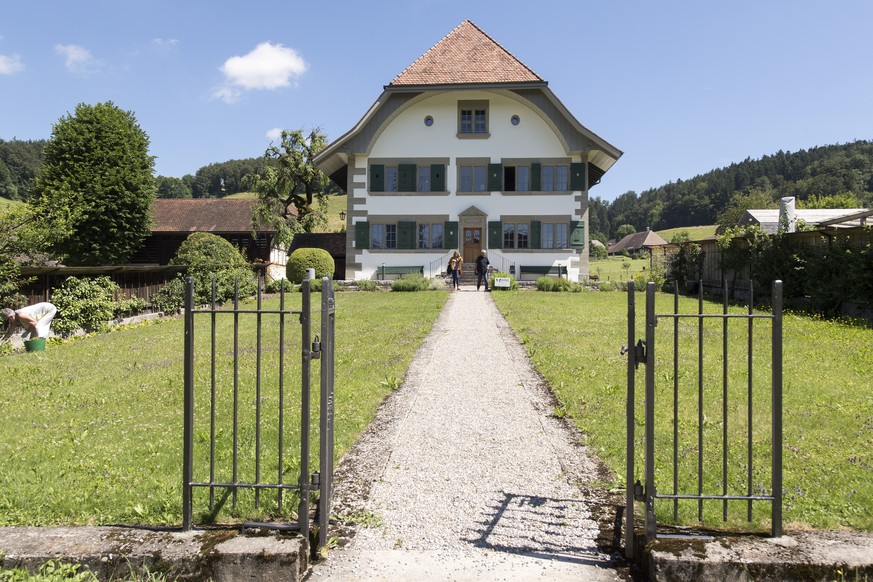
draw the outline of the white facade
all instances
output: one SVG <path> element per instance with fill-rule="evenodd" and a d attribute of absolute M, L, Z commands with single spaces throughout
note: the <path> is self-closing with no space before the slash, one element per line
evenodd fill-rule
<path fill-rule="evenodd" d="M 440 71 L 463 71 L 465 57 L 480 64 L 482 52 L 492 51 L 495 60 L 508 58 L 506 52 L 471 23 L 465 22 L 436 46 L 449 51 L 432 49 L 391 83 L 357 125 L 317 155 L 314 162 L 348 193 L 346 263 L 346 279 L 390 278 L 410 270 L 432 278 L 444 272 L 449 255 L 457 249 L 468 264 L 485 249 L 493 267 L 530 281 L 544 274 L 561 275 L 577 282 L 588 278 L 588 191 L 620 156 L 621 152 L 582 126 L 549 90 L 547 84 L 512 57 L 502 65 L 513 73 L 503 75 L 500 68 L 490 71 L 486 81 L 436 79 Z M 439 63 L 446 53 L 452 55 L 452 63 Z"/>

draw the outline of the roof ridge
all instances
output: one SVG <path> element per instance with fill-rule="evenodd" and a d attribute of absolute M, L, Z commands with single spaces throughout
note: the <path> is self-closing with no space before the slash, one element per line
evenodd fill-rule
<path fill-rule="evenodd" d="M 544 83 L 545 81 L 517 57 L 470 20 L 465 19 L 426 51 L 392 80 L 388 86 L 419 85 L 518 83 Z"/>

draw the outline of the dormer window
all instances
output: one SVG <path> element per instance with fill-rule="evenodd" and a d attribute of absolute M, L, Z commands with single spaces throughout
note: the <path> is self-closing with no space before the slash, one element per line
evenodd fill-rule
<path fill-rule="evenodd" d="M 489 137 L 489 122 L 488 101 L 458 101 L 458 138 L 485 138 Z"/>

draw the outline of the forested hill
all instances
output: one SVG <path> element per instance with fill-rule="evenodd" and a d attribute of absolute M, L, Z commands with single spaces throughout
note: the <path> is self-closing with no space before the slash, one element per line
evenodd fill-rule
<path fill-rule="evenodd" d="M 686 226 L 717 224 L 719 216 L 729 208 L 742 206 L 746 201 L 755 201 L 757 206 L 768 200 L 774 206 L 780 197 L 795 196 L 802 205 L 806 201 L 838 196 L 857 207 L 873 207 L 873 141 L 857 141 L 847 144 L 816 147 L 792 153 L 782 151 L 754 160 L 750 158 L 687 180 L 674 182 L 636 194 L 630 191 L 609 202 L 593 196 L 590 202 L 590 229 L 611 237 L 620 224 L 632 224 L 638 232 L 648 227 L 657 230 Z"/>

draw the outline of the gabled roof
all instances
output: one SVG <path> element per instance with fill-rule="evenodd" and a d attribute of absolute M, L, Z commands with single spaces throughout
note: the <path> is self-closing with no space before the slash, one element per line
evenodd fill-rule
<path fill-rule="evenodd" d="M 544 83 L 544 80 L 469 20 L 465 20 L 396 77 L 388 86 L 403 86 L 516 83 Z"/>
<path fill-rule="evenodd" d="M 656 246 L 660 246 L 668 244 L 662 237 L 655 232 L 647 229 L 648 230 L 627 235 L 608 249 L 608 253 L 615 253 L 623 251 L 636 251 L 645 248 L 650 248 Z"/>
<path fill-rule="evenodd" d="M 257 201 L 253 199 L 159 199 L 154 200 L 153 209 L 154 223 L 151 229 L 152 233 L 161 232 L 200 232 L 223 233 L 246 233 L 252 231 L 252 211 Z M 268 228 L 259 230 L 264 233 L 274 233 L 275 229 Z"/>
<path fill-rule="evenodd" d="M 480 90 L 508 92 L 538 110 L 560 128 L 560 136 L 569 151 L 588 150 L 590 186 L 598 183 L 601 177 L 624 153 L 582 125 L 551 91 L 544 80 L 470 21 L 465 20 L 394 79 L 356 125 L 340 137 L 330 143 L 313 158 L 314 164 L 345 190 L 348 173 L 349 154 L 367 151 L 382 124 L 388 122 L 394 114 L 423 95 L 458 90 Z"/>

